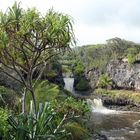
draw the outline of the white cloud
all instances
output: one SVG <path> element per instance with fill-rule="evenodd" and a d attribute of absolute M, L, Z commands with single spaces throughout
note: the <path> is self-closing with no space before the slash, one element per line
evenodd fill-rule
<path fill-rule="evenodd" d="M 75 28 L 76 28 L 75 30 L 76 36 L 80 37 L 78 39 L 78 45 L 92 44 L 105 43 L 107 39 L 113 38 L 114 37 L 118 37 L 132 41 L 134 41 L 139 42 L 140 30 L 140 28 L 136 27 L 137 28 L 127 28 L 127 27 L 120 24 L 114 24 L 110 26 L 107 26 L 106 28 L 103 26 L 95 26 L 84 24 L 79 24 L 81 25 L 76 25 Z"/>
<path fill-rule="evenodd" d="M 121 37 L 125 39 L 131 40 L 136 42 L 140 42 L 139 40 L 140 32 L 140 7 L 139 9 L 140 1 L 138 0 L 133 1 L 131 0 L 79 0 L 19 0 L 17 1 L 21 1 L 23 9 L 24 8 L 31 7 L 35 7 L 40 11 L 43 13 L 47 11 L 48 8 L 54 7 L 54 9 L 60 12 L 63 12 L 70 15 L 74 18 L 75 24 L 74 26 L 76 37 L 79 41 L 78 40 L 78 45 L 90 44 L 95 43 L 102 43 L 106 40 L 110 38 L 117 37 Z M 4 11 L 6 10 L 8 6 L 11 6 L 14 2 L 14 0 L 6 0 L 2 1 L 0 0 L 1 6 L 0 4 L 0 9 Z"/>

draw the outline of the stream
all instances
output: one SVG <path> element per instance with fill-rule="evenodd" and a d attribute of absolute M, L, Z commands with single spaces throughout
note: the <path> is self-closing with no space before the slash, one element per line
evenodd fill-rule
<path fill-rule="evenodd" d="M 94 131 L 106 136 L 107 140 L 140 140 L 140 112 L 125 111 L 121 111 L 111 110 L 103 106 L 102 101 L 101 99 L 96 99 L 90 100 L 92 99 L 87 99 L 87 103 L 88 103 L 92 110 L 92 113 L 90 121 L 90 126 L 92 129 Z M 68 77 L 64 78 L 65 85 L 65 89 L 69 90 L 68 91 L 72 92 L 73 95 L 77 95 L 74 90 L 73 85 L 74 82 L 74 78 L 71 78 Z M 100 140 L 99 138 L 98 140 Z M 102 140 L 104 140 L 103 138 Z"/>

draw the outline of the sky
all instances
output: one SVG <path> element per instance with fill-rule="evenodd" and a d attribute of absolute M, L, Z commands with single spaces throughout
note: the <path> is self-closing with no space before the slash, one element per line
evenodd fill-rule
<path fill-rule="evenodd" d="M 140 4 L 140 0 L 20 0 L 21 4 L 22 7 L 26 9 L 26 8 L 35 7 L 42 13 L 44 13 L 49 9 L 53 7 L 56 11 L 61 12 L 62 12 L 69 15 L 73 18 L 74 22 L 74 25 L 73 25 L 78 46 L 83 45 L 92 44 L 105 43 L 105 41 L 111 38 L 116 37 L 120 37 L 120 38 L 136 42 L 136 43 L 140 43 L 140 7 L 139 9 Z M 4 12 L 6 11 L 7 7 L 11 6 L 14 2 L 16 0 L 0 0 L 0 9 Z"/>

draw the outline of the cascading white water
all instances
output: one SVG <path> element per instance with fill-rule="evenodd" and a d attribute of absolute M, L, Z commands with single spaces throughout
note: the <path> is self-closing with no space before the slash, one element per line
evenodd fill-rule
<path fill-rule="evenodd" d="M 93 112 L 104 113 L 105 114 L 117 112 L 115 110 L 111 110 L 106 108 L 107 107 L 104 107 L 101 99 L 96 99 L 90 100 L 92 99 L 87 99 L 87 103 L 89 104 L 92 109 Z M 71 92 L 73 95 L 77 96 L 77 94 L 75 94 L 73 86 L 74 82 L 74 78 L 66 77 L 64 78 L 65 86 L 64 88 Z"/>
<path fill-rule="evenodd" d="M 104 114 L 114 113 L 117 111 L 108 109 L 105 107 L 104 107 L 101 99 L 96 99 L 90 100 L 92 99 L 87 99 L 87 102 L 90 106 L 93 112 L 103 113 Z"/>
<path fill-rule="evenodd" d="M 104 107 L 101 99 L 96 99 L 90 100 L 92 99 L 87 99 L 87 102 L 91 108 L 94 113 L 91 116 L 90 124 L 92 128 L 99 130 L 99 132 L 107 137 L 107 139 L 112 140 L 112 139 L 117 140 L 132 140 L 134 137 L 134 140 L 139 140 L 140 138 L 139 130 L 138 130 L 137 126 L 139 123 L 140 118 L 139 114 L 133 112 L 121 111 L 117 111 L 108 109 L 105 107 Z M 74 78 L 66 77 L 64 79 L 65 85 L 65 89 L 66 89 L 71 92 L 74 96 L 78 97 L 73 87 L 74 82 Z M 133 128 L 132 126 L 133 124 Z"/>
<path fill-rule="evenodd" d="M 74 78 L 66 77 L 64 78 L 62 79 L 64 79 L 65 87 L 64 88 L 73 93 L 74 91 L 73 85 L 74 83 Z"/>
<path fill-rule="evenodd" d="M 90 117 L 89 124 L 92 129 L 96 131 L 96 130 L 102 135 L 106 136 L 108 140 L 140 140 L 140 120 L 140 116 L 139 114 L 135 112 L 125 111 L 119 111 L 107 109 L 108 108 L 104 107 L 101 99 L 87 99 L 87 102 L 88 104 L 91 108 L 93 112 Z M 71 92 L 71 94 L 75 96 L 76 97 L 83 97 L 83 96 L 75 91 L 73 86 L 74 82 L 74 78 L 69 74 L 64 74 L 63 76 L 64 78 L 65 86 L 64 88 Z"/>

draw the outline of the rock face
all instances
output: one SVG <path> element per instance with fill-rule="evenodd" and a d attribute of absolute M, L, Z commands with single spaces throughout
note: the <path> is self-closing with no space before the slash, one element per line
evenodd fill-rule
<path fill-rule="evenodd" d="M 117 86 L 117 87 L 127 89 L 133 89 L 140 90 L 140 63 L 136 63 L 130 66 L 130 64 L 128 64 L 128 62 L 120 60 L 115 60 L 117 61 L 111 61 L 108 65 L 106 71 L 111 78 L 112 78 L 114 82 Z"/>
<path fill-rule="evenodd" d="M 89 83 L 92 89 L 96 88 L 96 85 L 98 84 L 96 84 L 101 74 L 101 73 L 100 69 L 96 68 L 95 68 L 88 70 L 85 74 L 86 77 L 89 81 Z"/>
<path fill-rule="evenodd" d="M 132 65 L 128 64 L 128 62 L 126 61 L 120 60 L 116 60 L 114 61 L 110 61 L 107 66 L 106 69 L 106 73 L 112 78 L 113 82 L 116 86 L 117 88 L 130 89 L 140 90 L 140 63 L 138 63 L 138 62 Z M 102 73 L 101 72 L 98 68 L 94 68 L 92 69 L 88 71 L 87 71 L 85 75 L 86 75 L 87 79 L 89 79 L 91 88 L 93 88 L 93 90 L 96 86 L 96 84 L 99 78 Z"/>

